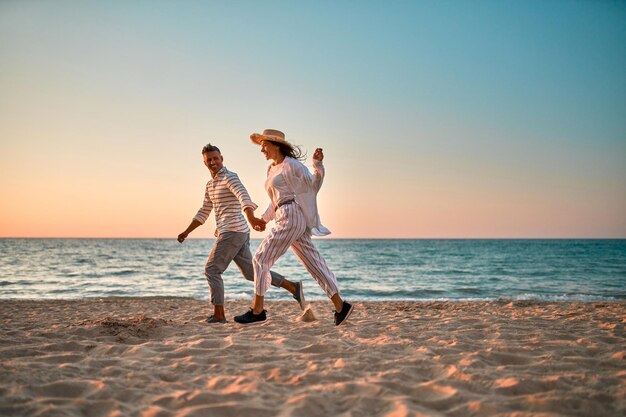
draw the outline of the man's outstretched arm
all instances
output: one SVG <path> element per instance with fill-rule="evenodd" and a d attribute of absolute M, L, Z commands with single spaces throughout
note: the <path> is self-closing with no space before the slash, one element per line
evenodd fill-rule
<path fill-rule="evenodd" d="M 189 225 L 186 230 L 178 235 L 177 240 L 181 243 L 188 237 L 189 233 L 190 233 L 202 224 L 204 224 L 194 218 Z"/>

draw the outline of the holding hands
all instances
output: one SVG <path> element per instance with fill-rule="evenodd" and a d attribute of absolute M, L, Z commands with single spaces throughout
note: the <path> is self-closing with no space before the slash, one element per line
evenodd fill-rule
<path fill-rule="evenodd" d="M 253 216 L 251 219 L 248 219 L 250 224 L 254 230 L 259 231 L 264 231 L 266 227 L 266 223 L 264 220 L 257 218 Z"/>
<path fill-rule="evenodd" d="M 252 208 L 248 207 L 244 210 L 248 221 L 254 230 L 259 231 L 264 231 L 265 229 L 266 223 L 265 221 L 254 216 L 254 212 Z"/>

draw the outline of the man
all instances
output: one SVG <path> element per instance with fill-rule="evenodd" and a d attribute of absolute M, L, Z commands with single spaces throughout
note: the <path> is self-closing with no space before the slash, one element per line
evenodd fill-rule
<path fill-rule="evenodd" d="M 254 210 L 258 207 L 251 200 L 245 188 L 235 173 L 228 170 L 223 165 L 223 157 L 218 147 L 208 144 L 202 150 L 204 162 L 211 174 L 211 178 L 206 185 L 205 196 L 203 204 L 185 231 L 179 234 L 177 239 L 181 243 L 187 238 L 190 233 L 205 222 L 210 213 L 214 208 L 217 227 L 215 233 L 216 241 L 206 263 L 205 274 L 209 285 L 214 312 L 206 321 L 210 323 L 226 323 L 224 307 L 224 289 L 223 280 L 221 276 L 233 259 L 245 278 L 250 281 L 254 281 L 254 273 L 252 259 L 249 244 L 249 228 L 242 213 L 242 209 L 253 228 L 264 231 L 265 223 L 254 216 Z M 282 275 L 271 271 L 271 279 L 272 285 L 286 289 L 300 305 L 304 310 L 304 298 L 302 281 L 295 283 L 285 279 Z"/>

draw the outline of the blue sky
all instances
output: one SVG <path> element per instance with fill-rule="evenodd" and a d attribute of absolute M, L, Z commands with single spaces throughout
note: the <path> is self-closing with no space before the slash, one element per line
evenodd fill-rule
<path fill-rule="evenodd" d="M 319 202 L 335 237 L 626 237 L 626 3 L 611 1 L 442 1 L 384 2 L 380 1 L 88 2 L 3 1 L 0 5 L 0 162 L 3 166 L 0 192 L 19 196 L 0 205 L 7 223 L 0 223 L 1 235 L 31 235 L 42 229 L 53 235 L 172 235 L 195 213 L 206 174 L 197 152 L 209 140 L 221 145 L 228 167 L 238 172 L 261 207 L 268 202 L 262 186 L 265 162 L 246 139 L 251 132 L 274 127 L 310 151 L 319 145 L 326 150 L 328 177 Z M 51 203 L 49 222 L 24 208 L 37 204 L 36 193 Z M 165 206 L 151 221 L 144 217 L 152 198 Z M 97 229 L 84 211 L 96 210 L 103 223 Z M 38 180 L 49 177 L 55 185 L 41 190 Z"/>

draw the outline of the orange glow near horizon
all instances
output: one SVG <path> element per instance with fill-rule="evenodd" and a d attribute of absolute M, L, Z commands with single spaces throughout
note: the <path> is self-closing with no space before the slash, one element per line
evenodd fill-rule
<path fill-rule="evenodd" d="M 568 201 L 549 195 L 520 196 L 513 193 L 498 195 L 488 199 L 477 190 L 453 190 L 450 186 L 428 192 L 424 186 L 416 187 L 412 195 L 391 193 L 387 201 L 376 203 L 360 190 L 341 181 L 341 176 L 333 175 L 326 182 L 318 199 L 323 223 L 332 230 L 331 238 L 565 238 L 623 237 L 624 223 L 621 229 L 615 227 L 615 219 L 621 215 L 590 201 L 586 206 L 570 207 Z M 151 182 L 135 184 L 120 180 L 100 181 L 76 181 L 67 186 L 71 179 L 67 178 L 63 182 L 53 181 L 37 190 L 30 189 L 25 185 L 4 191 L 13 198 L 3 200 L 0 215 L 0 237 L 84 237 L 173 238 L 186 227 L 201 203 L 204 177 L 193 180 L 194 186 L 184 181 L 164 183 Z M 261 186 L 247 187 L 259 206 L 258 213 L 263 211 L 267 200 Z M 214 219 L 212 215 L 205 225 L 194 232 L 192 238 L 213 237 Z M 251 232 L 251 238 L 262 238 L 266 233 Z"/>

